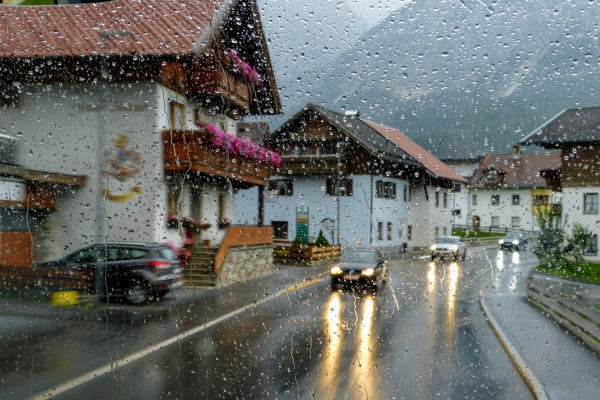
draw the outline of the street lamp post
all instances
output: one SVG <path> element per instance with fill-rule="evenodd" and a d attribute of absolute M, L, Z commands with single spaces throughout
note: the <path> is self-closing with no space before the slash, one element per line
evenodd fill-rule
<path fill-rule="evenodd" d="M 335 192 L 337 200 L 336 203 L 336 211 L 337 215 L 336 219 L 337 225 L 337 245 L 339 245 L 341 237 L 340 228 L 340 207 L 341 195 L 340 190 L 341 190 L 340 186 L 341 176 L 342 174 L 340 166 L 341 162 L 341 156 L 342 148 L 346 147 L 350 143 L 346 142 L 337 142 L 336 157 L 337 173 L 336 180 L 336 192 Z"/>

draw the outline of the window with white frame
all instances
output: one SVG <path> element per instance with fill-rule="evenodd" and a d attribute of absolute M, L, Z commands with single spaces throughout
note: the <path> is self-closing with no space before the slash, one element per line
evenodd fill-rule
<path fill-rule="evenodd" d="M 277 179 L 275 180 L 270 180 L 268 183 L 268 190 L 271 191 L 276 192 L 278 196 L 293 196 L 293 180 L 289 179 Z"/>
<path fill-rule="evenodd" d="M 448 200 L 448 194 L 447 192 L 443 192 L 442 206 L 444 209 L 447 208 Z"/>
<path fill-rule="evenodd" d="M 392 222 L 388 222 L 387 225 L 387 240 L 392 240 L 392 230 L 393 226 Z"/>
<path fill-rule="evenodd" d="M 474 194 L 472 197 L 472 205 L 477 205 L 478 203 L 478 195 Z"/>
<path fill-rule="evenodd" d="M 500 195 L 496 194 L 491 196 L 491 205 L 499 205 L 500 203 Z"/>
<path fill-rule="evenodd" d="M 585 193 L 584 196 L 584 209 L 583 213 L 586 214 L 598 214 L 598 193 Z"/>
<path fill-rule="evenodd" d="M 587 241 L 584 252 L 585 255 L 597 255 L 598 253 L 598 236 L 594 234 L 593 234 L 589 236 L 588 235 Z"/>
<path fill-rule="evenodd" d="M 494 227 L 499 227 L 500 225 L 500 217 L 496 216 L 492 216 L 491 219 L 491 226 Z"/>
<path fill-rule="evenodd" d="M 396 183 L 379 180 L 380 181 L 376 181 L 375 188 L 375 197 L 390 199 L 396 199 Z"/>
<path fill-rule="evenodd" d="M 353 196 L 353 180 L 351 179 L 344 178 L 339 179 L 339 196 Z M 326 182 L 326 195 L 333 196 L 338 195 L 336 192 L 338 188 L 338 183 L 336 178 L 329 178 Z"/>
<path fill-rule="evenodd" d="M 512 217 L 511 220 L 511 224 L 513 228 L 519 228 L 520 226 L 520 217 Z"/>
<path fill-rule="evenodd" d="M 520 195 L 516 194 L 517 195 L 512 195 L 512 205 L 520 205 Z"/>

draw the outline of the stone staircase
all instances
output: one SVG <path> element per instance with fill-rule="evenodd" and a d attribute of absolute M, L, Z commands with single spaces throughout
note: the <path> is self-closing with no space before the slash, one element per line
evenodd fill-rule
<path fill-rule="evenodd" d="M 185 287 L 216 287 L 217 278 L 214 272 L 214 264 L 215 258 L 218 248 L 216 248 L 197 246 L 193 251 L 193 255 L 184 273 Z"/>

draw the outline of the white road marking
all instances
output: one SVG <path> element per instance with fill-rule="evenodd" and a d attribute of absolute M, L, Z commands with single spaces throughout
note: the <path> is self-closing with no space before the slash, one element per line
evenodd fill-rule
<path fill-rule="evenodd" d="M 166 347 L 183 339 L 190 337 L 215 325 L 225 320 L 273 299 L 279 296 L 290 293 L 323 281 L 323 279 L 314 279 L 281 290 L 274 294 L 224 315 L 201 325 L 170 338 L 129 355 L 111 364 L 107 364 L 77 378 L 73 379 L 46 391 L 38 394 L 30 398 L 32 400 L 49 399 L 110 372 L 135 361 L 143 357 Z"/>

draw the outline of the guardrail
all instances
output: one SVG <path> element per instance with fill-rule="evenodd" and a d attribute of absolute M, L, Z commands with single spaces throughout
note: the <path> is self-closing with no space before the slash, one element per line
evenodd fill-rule
<path fill-rule="evenodd" d="M 596 309 L 591 306 L 584 303 L 576 296 L 560 292 L 536 280 L 530 279 L 527 292 L 528 300 L 535 306 L 548 313 L 548 315 L 593 350 L 600 357 L 600 310 Z"/>

